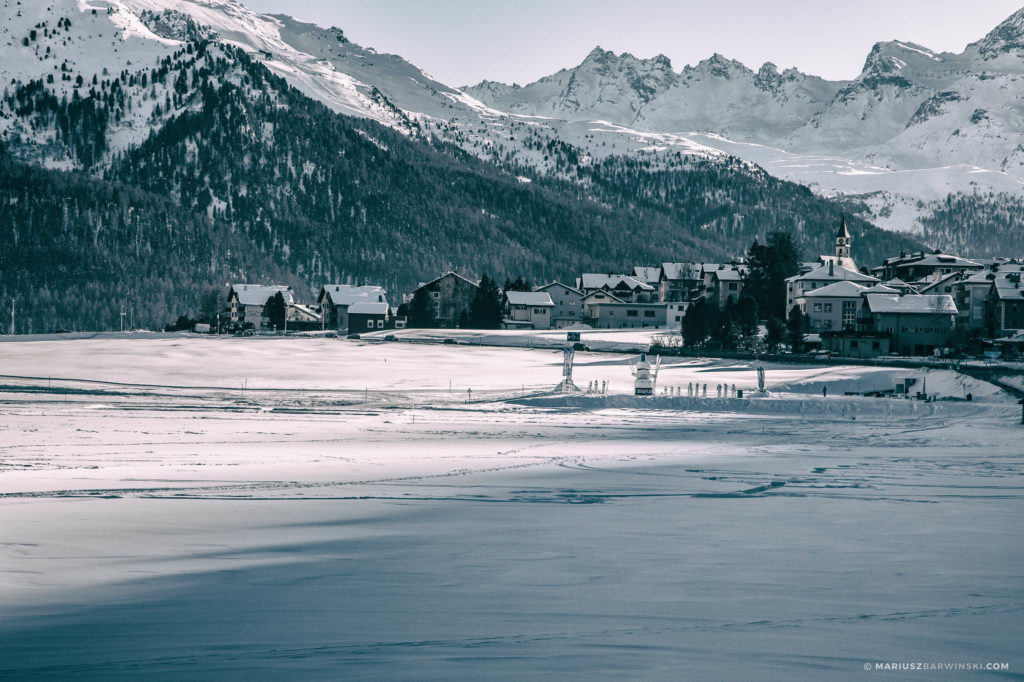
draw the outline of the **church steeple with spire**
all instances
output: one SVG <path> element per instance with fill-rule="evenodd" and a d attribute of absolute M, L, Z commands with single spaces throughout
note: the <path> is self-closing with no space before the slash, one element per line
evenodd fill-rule
<path fill-rule="evenodd" d="M 842 216 L 839 230 L 836 237 L 835 254 L 838 259 L 847 259 L 851 258 L 851 253 L 852 239 L 845 220 L 845 216 Z"/>

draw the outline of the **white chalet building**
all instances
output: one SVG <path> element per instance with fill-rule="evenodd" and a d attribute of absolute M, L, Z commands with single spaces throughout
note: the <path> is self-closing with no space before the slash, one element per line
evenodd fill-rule
<path fill-rule="evenodd" d="M 551 329 L 552 311 L 555 306 L 550 295 L 543 291 L 509 291 L 505 293 L 506 299 L 506 317 L 503 324 L 507 328 Z"/>

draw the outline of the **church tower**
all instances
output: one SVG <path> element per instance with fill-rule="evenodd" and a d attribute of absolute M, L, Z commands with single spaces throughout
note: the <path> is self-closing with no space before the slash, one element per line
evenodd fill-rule
<path fill-rule="evenodd" d="M 851 252 L 852 238 L 846 224 L 844 215 L 841 220 L 841 224 L 836 237 L 835 255 L 839 258 L 851 258 Z"/>

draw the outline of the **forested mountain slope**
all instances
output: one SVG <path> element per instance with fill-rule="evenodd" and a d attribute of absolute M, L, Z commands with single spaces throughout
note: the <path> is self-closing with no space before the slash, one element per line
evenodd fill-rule
<path fill-rule="evenodd" d="M 736 159 L 668 155 L 656 159 L 612 157 L 593 162 L 566 144 L 543 149 L 561 172 L 545 176 L 510 163 L 500 167 L 417 130 L 399 131 L 367 119 L 342 116 L 296 90 L 242 50 L 193 31 L 171 52 L 162 53 L 156 61 L 90 80 L 60 98 L 44 80 L 15 83 L 5 98 L 23 130 L 33 130 L 34 141 L 10 144 L 0 179 L 0 297 L 19 299 L 20 329 L 116 328 L 122 298 L 128 296 L 138 326 L 159 327 L 179 313 L 196 311 L 201 290 L 239 280 L 289 283 L 305 298 L 326 281 L 376 282 L 400 292 L 446 269 L 457 269 L 470 275 L 525 276 L 533 280 L 570 279 L 582 271 L 613 271 L 670 260 L 719 260 L 743 254 L 755 236 L 780 229 L 793 231 L 809 257 L 829 247 L 843 207 Z M 857 256 L 867 263 L 914 243 L 851 220 Z M 137 120 L 142 109 L 151 131 L 140 144 L 123 144 L 119 121 Z M 24 158 L 82 168 L 76 173 L 25 167 Z"/>

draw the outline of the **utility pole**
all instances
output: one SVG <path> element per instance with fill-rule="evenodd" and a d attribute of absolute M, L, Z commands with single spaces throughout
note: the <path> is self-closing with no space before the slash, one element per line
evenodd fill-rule
<path fill-rule="evenodd" d="M 16 299 L 12 298 L 11 305 L 11 320 L 10 335 L 14 336 L 15 332 L 15 305 Z"/>
<path fill-rule="evenodd" d="M 124 302 L 121 304 L 120 319 L 120 323 L 121 331 L 124 332 L 125 328 L 125 319 L 126 315 Z"/>

